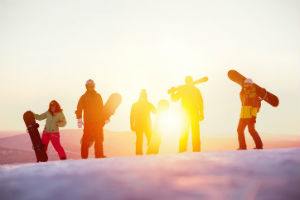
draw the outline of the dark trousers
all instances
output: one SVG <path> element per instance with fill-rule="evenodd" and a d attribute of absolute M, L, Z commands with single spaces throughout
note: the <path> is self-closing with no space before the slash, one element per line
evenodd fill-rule
<path fill-rule="evenodd" d="M 253 139 L 255 143 L 256 147 L 256 148 L 260 149 L 263 148 L 263 144 L 261 139 L 258 133 L 255 128 L 255 124 L 256 122 L 255 118 L 251 118 L 253 119 L 240 119 L 238 126 L 237 133 L 238 131 L 238 135 L 239 147 L 241 149 L 247 149 L 247 147 L 245 139 L 245 134 L 244 132 L 246 127 L 248 127 L 249 132 Z"/>
<path fill-rule="evenodd" d="M 94 146 L 95 158 L 101 158 L 104 156 L 103 147 L 104 136 L 103 135 L 103 127 L 97 123 L 95 123 L 89 124 L 85 123 L 83 137 L 82 136 L 81 147 L 81 155 L 82 159 L 88 159 L 89 149 L 94 143 Z"/>

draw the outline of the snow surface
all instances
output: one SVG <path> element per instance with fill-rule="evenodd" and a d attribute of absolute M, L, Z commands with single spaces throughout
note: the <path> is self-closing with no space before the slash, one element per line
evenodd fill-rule
<path fill-rule="evenodd" d="M 48 200 L 67 199 L 139 199 L 266 199 L 300 199 L 300 148 L 291 148 L 283 149 L 256 151 L 255 150 L 245 151 L 211 152 L 156 156 L 128 157 L 116 158 L 80 160 L 56 161 L 45 163 L 24 164 L 16 165 L 0 165 L 0 199 Z"/>

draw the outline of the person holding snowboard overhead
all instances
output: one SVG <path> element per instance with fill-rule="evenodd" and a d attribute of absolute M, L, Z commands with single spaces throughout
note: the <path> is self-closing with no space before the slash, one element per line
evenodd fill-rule
<path fill-rule="evenodd" d="M 244 131 L 247 126 L 249 128 L 248 129 L 255 143 L 256 147 L 255 149 L 263 149 L 263 144 L 261 139 L 258 133 L 255 128 L 256 118 L 260 108 L 262 99 L 258 96 L 256 92 L 256 88 L 254 85 L 253 81 L 250 79 L 245 79 L 242 89 L 240 93 L 240 97 L 242 106 L 241 109 L 240 118 L 237 130 L 238 134 L 239 148 L 238 150 L 246 150 L 247 148 L 245 139 L 245 135 Z"/>
<path fill-rule="evenodd" d="M 150 114 L 155 112 L 155 108 L 153 104 L 148 101 L 147 93 L 146 90 L 142 90 L 138 101 L 132 105 L 130 117 L 130 123 L 132 132 L 136 132 L 136 155 L 143 155 L 143 140 L 144 134 L 145 134 L 147 141 L 148 146 L 151 140 L 152 130 L 151 118 Z"/>
<path fill-rule="evenodd" d="M 182 86 L 175 89 L 170 93 L 172 100 L 176 101 L 181 100 L 181 104 L 183 109 L 185 113 L 185 126 L 181 134 L 179 144 L 179 152 L 186 152 L 187 150 L 189 132 L 190 128 L 192 133 L 192 138 L 193 152 L 200 152 L 201 150 L 200 135 L 200 131 L 199 122 L 204 119 L 204 115 L 203 100 L 202 95 L 199 89 L 195 87 L 194 82 L 191 76 L 187 76 L 185 79 L 185 85 Z"/>
<path fill-rule="evenodd" d="M 83 160 L 88 158 L 89 149 L 94 143 L 95 158 L 105 158 L 103 147 L 104 136 L 103 135 L 103 129 L 104 123 L 102 119 L 101 112 L 103 108 L 103 101 L 101 96 L 95 89 L 95 85 L 94 81 L 90 79 L 86 83 L 86 92 L 80 97 L 75 114 L 78 121 L 78 128 L 82 128 L 84 126 L 82 139 L 81 140 L 81 156 Z M 82 113 L 84 118 L 82 121 Z"/>
<path fill-rule="evenodd" d="M 65 151 L 60 142 L 60 136 L 59 127 L 64 127 L 66 124 L 66 120 L 62 110 L 58 102 L 54 100 L 52 100 L 49 105 L 49 110 L 42 114 L 34 114 L 35 119 L 40 121 L 46 119 L 46 122 L 44 130 L 42 136 L 42 142 L 44 146 L 46 151 L 50 140 L 54 148 L 57 152 L 61 160 L 65 160 L 67 159 Z"/>

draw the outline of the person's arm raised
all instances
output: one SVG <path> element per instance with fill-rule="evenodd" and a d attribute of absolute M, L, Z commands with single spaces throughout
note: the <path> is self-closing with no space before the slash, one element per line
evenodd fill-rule
<path fill-rule="evenodd" d="M 34 115 L 35 119 L 39 121 L 43 120 L 47 118 L 47 112 L 49 111 L 47 111 L 41 114 L 35 114 L 34 112 Z"/>

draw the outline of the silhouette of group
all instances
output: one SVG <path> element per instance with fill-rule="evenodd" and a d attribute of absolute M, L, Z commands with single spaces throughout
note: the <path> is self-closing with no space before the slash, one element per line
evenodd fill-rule
<path fill-rule="evenodd" d="M 75 113 L 77 120 L 78 128 L 83 128 L 83 135 L 81 141 L 81 155 L 82 159 L 88 159 L 89 147 L 94 146 L 95 158 L 105 158 L 103 147 L 104 138 L 103 129 L 106 123 L 102 115 L 102 111 L 104 107 L 103 101 L 101 96 L 95 89 L 95 82 L 91 79 L 86 82 L 86 91 L 79 99 Z M 202 95 L 196 84 L 202 83 L 208 81 L 207 77 L 194 81 L 191 76 L 186 76 L 184 85 L 173 87 L 167 91 L 172 101 L 180 101 L 182 109 L 184 112 L 184 126 L 180 134 L 178 153 L 187 152 L 188 141 L 189 135 L 191 135 L 193 152 L 201 152 L 200 126 L 200 122 L 204 120 L 204 108 Z M 132 131 L 136 133 L 136 142 L 135 151 L 136 155 L 143 155 L 143 145 L 145 136 L 147 143 L 147 154 L 158 154 L 161 142 L 161 134 L 156 123 L 152 124 L 151 118 L 151 114 L 155 114 L 158 121 L 161 115 L 169 110 L 169 101 L 163 99 L 159 101 L 157 108 L 149 101 L 147 91 L 143 89 L 140 93 L 138 100 L 132 105 L 130 115 L 130 126 Z M 262 141 L 258 133 L 255 129 L 256 118 L 260 108 L 262 99 L 257 93 L 255 85 L 251 79 L 245 79 L 240 93 L 241 105 L 242 103 L 239 123 L 237 128 L 239 145 L 238 151 L 247 149 L 244 131 L 247 126 L 253 139 L 257 149 L 262 149 L 263 145 Z M 61 160 L 66 159 L 66 155 L 59 138 L 59 127 L 65 126 L 66 122 L 62 109 L 57 101 L 51 101 L 49 107 L 48 111 L 40 115 L 35 114 L 35 118 L 38 120 L 46 119 L 46 124 L 42 137 L 42 141 L 46 148 L 51 141 Z"/>

